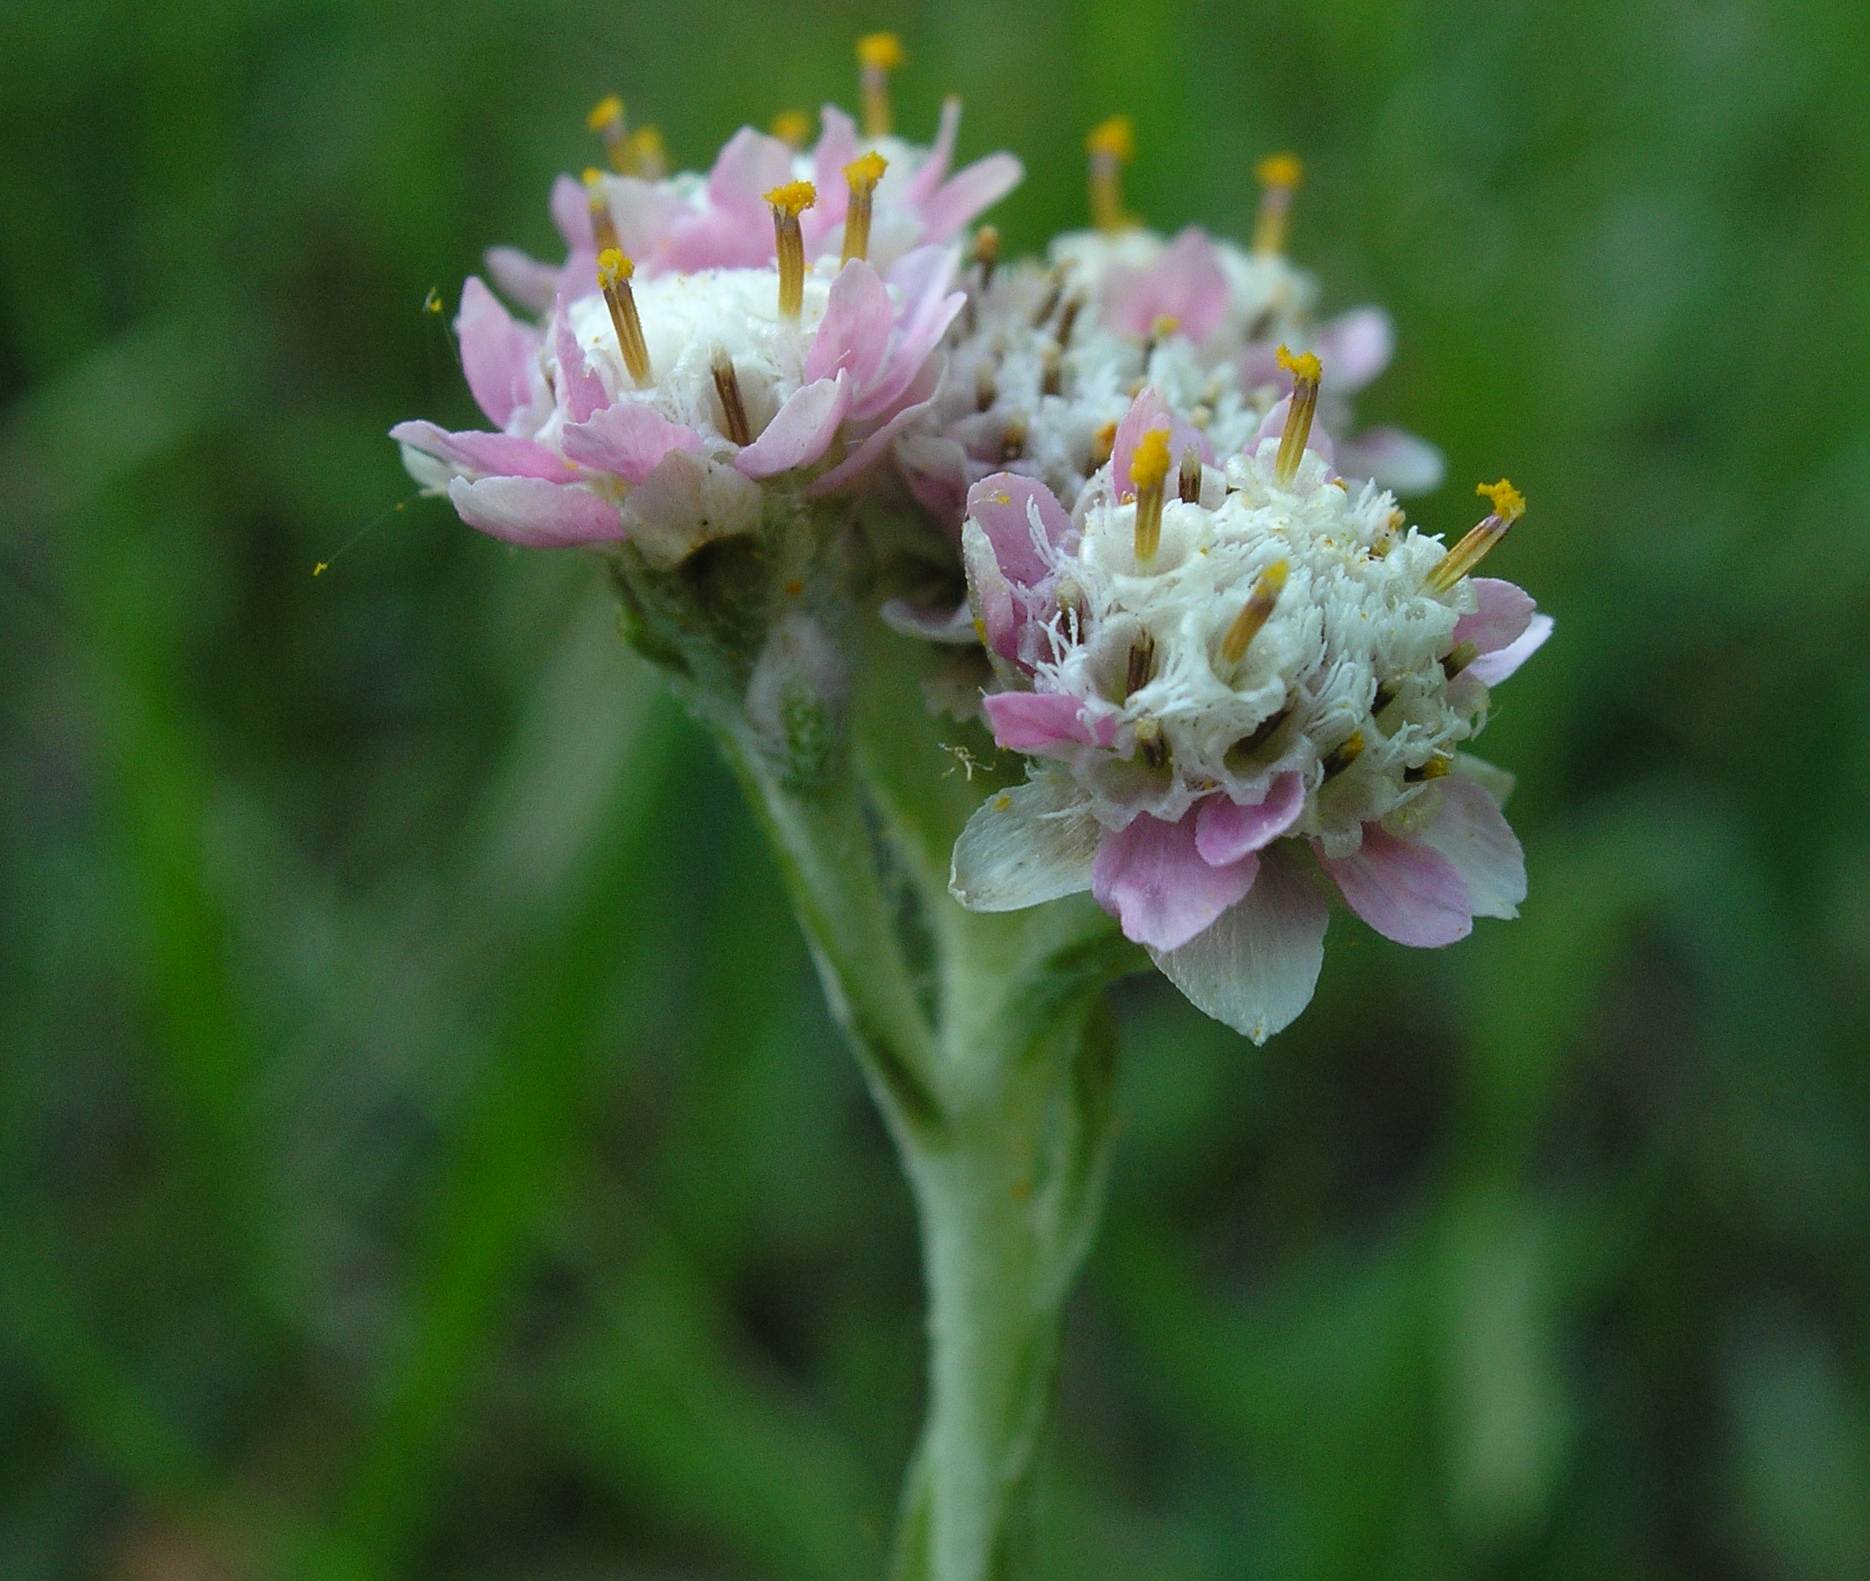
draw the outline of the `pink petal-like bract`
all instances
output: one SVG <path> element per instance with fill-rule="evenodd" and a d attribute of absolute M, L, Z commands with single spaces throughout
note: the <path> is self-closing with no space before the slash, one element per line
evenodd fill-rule
<path fill-rule="evenodd" d="M 1054 748 L 1076 743 L 1104 747 L 1114 744 L 1119 722 L 1114 712 L 1093 713 L 1091 704 L 1071 694 L 1008 691 L 988 694 L 982 704 L 997 745 L 1009 750 L 1043 754 Z"/>
<path fill-rule="evenodd" d="M 515 412 L 530 401 L 537 364 L 538 339 L 535 332 L 517 323 L 478 277 L 470 276 L 464 284 L 456 326 L 462 363 L 467 382 L 477 403 L 494 426 L 504 428 Z"/>
<path fill-rule="evenodd" d="M 1213 866 L 1223 866 L 1260 850 L 1287 832 L 1302 813 L 1305 801 L 1304 777 L 1292 770 L 1275 775 L 1263 801 L 1255 806 L 1238 805 L 1223 795 L 1211 795 L 1198 804 L 1196 812 L 1196 848 L 1203 860 Z"/>
<path fill-rule="evenodd" d="M 1043 483 L 1019 474 L 1003 472 L 991 475 L 972 486 L 968 493 L 967 514 L 980 525 L 993 547 L 1000 570 L 1011 583 L 1028 587 L 1038 583 L 1054 568 L 1051 559 L 1040 547 L 1057 548 L 1072 531 L 1071 516 Z"/>
<path fill-rule="evenodd" d="M 1250 891 L 1260 860 L 1252 854 L 1226 866 L 1214 867 L 1202 860 L 1195 846 L 1195 818 L 1190 815 L 1173 824 L 1141 813 L 1124 830 L 1104 832 L 1093 866 L 1093 895 L 1106 911 L 1117 917 L 1126 937 L 1157 950 L 1172 951 L 1188 943 Z"/>
<path fill-rule="evenodd" d="M 561 437 L 566 455 L 578 464 L 614 474 L 632 483 L 642 482 L 672 451 L 700 451 L 702 442 L 696 430 L 672 421 L 650 407 L 633 401 L 622 401 L 594 413 L 587 422 L 566 426 Z"/>
<path fill-rule="evenodd" d="M 625 534 L 617 507 L 578 485 L 561 485 L 534 478 L 492 477 L 474 481 L 458 478 L 450 484 L 450 497 L 464 522 L 488 535 L 526 547 L 563 548 L 621 539 Z"/>
<path fill-rule="evenodd" d="M 1454 864 L 1430 846 L 1394 837 L 1374 823 L 1364 826 L 1362 849 L 1347 858 L 1320 857 L 1321 864 L 1335 882 L 1352 910 L 1379 933 L 1399 943 L 1417 947 L 1442 947 L 1470 933 L 1472 912 L 1465 886 Z"/>
<path fill-rule="evenodd" d="M 772 476 L 821 458 L 828 450 L 849 407 L 851 385 L 848 376 L 841 373 L 832 379 L 823 379 L 802 386 L 788 398 L 760 436 L 734 456 L 734 466 L 746 476 L 757 479 Z"/>

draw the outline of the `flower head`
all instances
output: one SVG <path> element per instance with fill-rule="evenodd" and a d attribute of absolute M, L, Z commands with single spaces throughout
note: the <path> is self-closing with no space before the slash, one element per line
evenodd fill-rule
<path fill-rule="evenodd" d="M 1449 557 L 1441 542 L 1401 525 L 1393 497 L 1369 484 L 1350 486 L 1314 448 L 1287 466 L 1290 426 L 1219 466 L 1202 466 L 1193 495 L 1161 501 L 1160 478 L 1177 429 L 1161 399 L 1145 396 L 1131 412 L 1144 429 L 1130 444 L 1128 488 L 1116 454 L 1073 514 L 1032 479 L 990 476 L 971 491 L 963 543 L 971 596 L 1001 681 L 984 702 L 997 744 L 1035 759 L 1029 785 L 987 803 L 956 848 L 954 890 L 965 904 L 996 910 L 1087 887 L 1197 1004 L 1257 1039 L 1283 1026 L 1308 1000 L 1320 961 L 1325 906 L 1306 870 L 1328 874 L 1352 908 L 1386 935 L 1411 944 L 1444 944 L 1467 933 L 1473 914 L 1511 915 L 1524 890 L 1517 845 L 1486 791 L 1462 773 L 1461 749 L 1484 725 L 1488 692 L 1537 645 L 1532 601 L 1511 584 L 1435 574 Z M 1160 518 L 1147 536 L 1137 525 L 1154 508 Z M 1299 383 L 1316 368 L 1294 356 Z"/>

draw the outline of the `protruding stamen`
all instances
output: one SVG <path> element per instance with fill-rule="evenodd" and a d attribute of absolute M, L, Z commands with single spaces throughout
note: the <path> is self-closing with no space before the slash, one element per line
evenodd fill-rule
<path fill-rule="evenodd" d="M 639 387 L 646 387 L 653 381 L 648 352 L 630 282 L 634 271 L 633 262 L 613 246 L 600 253 L 597 266 L 598 282 L 607 304 L 625 364 L 632 378 Z"/>
<path fill-rule="evenodd" d="M 1365 749 L 1365 739 L 1361 731 L 1356 731 L 1323 760 L 1323 780 L 1327 782 L 1341 774 L 1352 765 Z"/>
<path fill-rule="evenodd" d="M 810 137 L 812 124 L 810 116 L 805 111 L 795 109 L 783 111 L 776 115 L 770 124 L 770 134 L 797 151 L 803 149 Z"/>
<path fill-rule="evenodd" d="M 628 173 L 650 180 L 658 180 L 668 174 L 668 162 L 666 145 L 660 129 L 653 125 L 645 125 L 630 134 L 626 144 L 625 155 Z"/>
<path fill-rule="evenodd" d="M 1203 478 L 1203 463 L 1199 449 L 1191 445 L 1183 451 L 1178 476 L 1178 498 L 1185 503 L 1198 503 L 1200 496 Z"/>
<path fill-rule="evenodd" d="M 1274 255 L 1283 252 L 1287 236 L 1292 198 L 1304 179 L 1301 161 L 1292 153 L 1278 153 L 1262 159 L 1256 167 L 1256 176 L 1263 188 L 1252 242 L 1253 250 L 1260 255 Z"/>
<path fill-rule="evenodd" d="M 857 41 L 856 51 L 860 69 L 860 87 L 864 130 L 867 137 L 878 138 L 890 135 L 892 120 L 888 83 L 889 75 L 905 63 L 906 55 L 900 39 L 895 33 L 879 32 L 863 36 Z"/>
<path fill-rule="evenodd" d="M 1229 665 L 1237 664 L 1271 615 L 1288 578 L 1289 568 L 1287 560 L 1281 559 L 1268 564 L 1257 576 L 1249 597 L 1224 636 L 1221 649 L 1223 661 Z"/>
<path fill-rule="evenodd" d="M 737 445 L 744 446 L 752 442 L 753 437 L 747 416 L 735 366 L 725 348 L 716 347 L 711 357 L 711 373 L 723 416 L 723 429 L 729 439 Z"/>
<path fill-rule="evenodd" d="M 1496 483 L 1478 485 L 1475 493 L 1490 500 L 1494 510 L 1465 535 L 1431 570 L 1426 579 L 1427 590 L 1439 594 L 1447 591 L 1472 570 L 1524 514 L 1526 505 L 1523 495 L 1507 480 L 1503 478 Z"/>
<path fill-rule="evenodd" d="M 979 228 L 974 239 L 974 259 L 978 272 L 978 290 L 983 293 L 990 287 L 1000 258 L 1001 248 L 1001 237 L 997 227 L 986 225 Z"/>
<path fill-rule="evenodd" d="M 986 412 L 993 406 L 998 397 L 997 366 L 994 362 L 986 361 L 981 364 L 977 370 L 975 385 L 976 405 L 979 411 Z"/>
<path fill-rule="evenodd" d="M 600 138 L 613 169 L 621 173 L 629 170 L 625 109 L 624 100 L 612 93 L 595 104 L 587 115 L 587 129 Z"/>
<path fill-rule="evenodd" d="M 583 173 L 594 243 L 600 253 L 606 249 L 620 249 L 620 242 L 604 183 L 604 173 L 594 167 L 587 167 Z"/>
<path fill-rule="evenodd" d="M 1146 718 L 1137 722 L 1134 728 L 1134 736 L 1144 762 L 1151 768 L 1162 768 L 1166 763 L 1169 755 L 1168 744 L 1163 736 L 1160 723 L 1154 719 Z"/>
<path fill-rule="evenodd" d="M 1058 345 L 1054 343 L 1045 345 L 1041 354 L 1041 395 L 1059 396 L 1062 386 L 1062 354 Z"/>
<path fill-rule="evenodd" d="M 876 188 L 887 166 L 887 161 L 874 150 L 843 167 L 849 190 L 841 263 L 867 258 Z"/>
<path fill-rule="evenodd" d="M 1050 272 L 1049 288 L 1033 318 L 1034 327 L 1043 327 L 1058 307 L 1066 286 L 1066 264 L 1055 265 Z"/>
<path fill-rule="evenodd" d="M 1016 415 L 1009 418 L 1003 430 L 1001 446 L 1001 460 L 1008 463 L 1018 460 L 1024 455 L 1029 436 L 1029 426 L 1025 417 Z"/>
<path fill-rule="evenodd" d="M 1068 345 L 1084 305 L 1084 298 L 1074 296 L 1065 302 L 1060 315 L 1055 337 L 1058 345 L 1062 348 Z"/>
<path fill-rule="evenodd" d="M 1463 641 L 1455 646 L 1442 661 L 1443 674 L 1448 680 L 1452 680 L 1460 674 L 1480 656 L 1478 645 L 1472 641 Z"/>
<path fill-rule="evenodd" d="M 1133 642 L 1128 654 L 1126 672 L 1125 699 L 1147 686 L 1153 675 L 1156 653 L 1156 644 L 1152 633 L 1145 631 Z"/>
<path fill-rule="evenodd" d="M 800 215 L 816 203 L 816 189 L 810 181 L 799 180 L 772 189 L 763 196 L 773 211 L 775 229 L 778 275 L 778 311 L 782 317 L 797 318 L 802 311 L 805 258 Z"/>
<path fill-rule="evenodd" d="M 1114 450 L 1115 437 L 1118 425 L 1112 421 L 1103 424 L 1093 433 L 1090 458 L 1091 470 L 1097 470 L 1110 460 Z"/>
<path fill-rule="evenodd" d="M 1135 151 L 1134 127 L 1130 116 L 1112 116 L 1091 130 L 1086 139 L 1089 176 L 1089 197 L 1092 221 L 1097 230 L 1112 232 L 1123 229 L 1130 223 L 1122 202 L 1121 169 L 1133 160 Z"/>
<path fill-rule="evenodd" d="M 1166 477 L 1171 463 L 1167 429 L 1155 428 L 1146 432 L 1136 445 L 1131 462 L 1131 472 L 1136 494 L 1136 511 L 1134 525 L 1134 554 L 1138 563 L 1146 563 L 1153 558 L 1159 546 Z"/>
<path fill-rule="evenodd" d="M 1420 766 L 1405 769 L 1403 778 L 1406 783 L 1423 783 L 1445 777 L 1452 772 L 1454 760 L 1450 754 L 1435 754 Z"/>
<path fill-rule="evenodd" d="M 1377 684 L 1369 710 L 1374 718 L 1381 716 L 1396 699 L 1399 694 L 1399 688 L 1396 683 L 1387 681 Z"/>
<path fill-rule="evenodd" d="M 1307 353 L 1295 356 L 1282 343 L 1276 353 L 1279 366 L 1292 374 L 1294 386 L 1275 462 L 1275 476 L 1281 485 L 1289 485 L 1296 476 L 1307 444 L 1316 409 L 1322 373 L 1321 364 L 1315 354 Z"/>

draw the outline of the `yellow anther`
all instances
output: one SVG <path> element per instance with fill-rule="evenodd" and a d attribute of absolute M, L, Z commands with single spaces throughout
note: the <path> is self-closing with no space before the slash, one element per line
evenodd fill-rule
<path fill-rule="evenodd" d="M 1176 333 L 1179 327 L 1179 318 L 1173 315 L 1164 314 L 1158 316 L 1152 321 L 1150 335 L 1152 340 L 1159 341 L 1168 338 Z"/>
<path fill-rule="evenodd" d="M 1285 247 L 1292 198 L 1302 181 L 1302 165 L 1295 155 L 1281 152 L 1260 160 L 1255 172 L 1263 187 L 1252 244 L 1255 252 L 1264 255 L 1279 254 Z"/>
<path fill-rule="evenodd" d="M 648 179 L 658 179 L 667 173 L 668 166 L 666 144 L 660 129 L 653 125 L 645 125 L 629 135 L 626 147 L 626 157 L 630 172 Z"/>
<path fill-rule="evenodd" d="M 1289 566 L 1287 560 L 1281 559 L 1268 564 L 1258 575 L 1248 598 L 1223 638 L 1222 659 L 1229 665 L 1237 663 L 1270 617 L 1288 578 Z"/>
<path fill-rule="evenodd" d="M 1106 157 L 1120 164 L 1131 163 L 1135 156 L 1135 136 L 1133 119 L 1127 115 L 1117 115 L 1108 118 L 1093 128 L 1086 136 L 1086 150 L 1089 155 Z"/>
<path fill-rule="evenodd" d="M 1294 385 L 1274 465 L 1275 476 L 1279 484 L 1289 486 L 1296 477 L 1307 445 L 1317 406 L 1322 370 L 1319 359 L 1312 353 L 1293 355 L 1283 343 L 1276 349 L 1278 364 L 1293 375 Z"/>
<path fill-rule="evenodd" d="M 611 211 L 604 173 L 593 167 L 588 167 L 583 174 L 594 242 L 600 251 L 618 248 L 620 244 L 619 237 Z"/>
<path fill-rule="evenodd" d="M 1087 138 L 1089 197 L 1092 219 L 1097 229 L 1108 232 L 1123 229 L 1129 222 L 1122 202 L 1121 169 L 1135 157 L 1134 126 L 1129 116 L 1112 116 L 1092 129 Z"/>
<path fill-rule="evenodd" d="M 817 198 L 815 185 L 810 180 L 797 180 L 773 188 L 764 194 L 764 199 L 777 213 L 796 219 L 798 215 L 815 205 Z"/>
<path fill-rule="evenodd" d="M 1138 563 L 1146 563 L 1154 557 L 1160 542 L 1166 478 L 1171 464 L 1169 433 L 1166 428 L 1154 428 L 1145 433 L 1133 450 L 1130 470 L 1135 488 L 1136 510 L 1134 526 L 1134 553 Z"/>
<path fill-rule="evenodd" d="M 1255 176 L 1263 186 L 1295 189 L 1303 183 L 1303 166 L 1299 157 L 1287 151 L 1265 156 L 1255 167 Z"/>
<path fill-rule="evenodd" d="M 631 164 L 626 133 L 625 108 L 623 100 L 615 95 L 609 95 L 594 106 L 587 116 L 587 129 L 600 137 L 612 168 L 619 172 L 626 172 Z"/>
<path fill-rule="evenodd" d="M 1406 782 L 1413 783 L 1429 782 L 1449 775 L 1453 771 L 1454 759 L 1450 754 L 1435 754 L 1419 766 L 1405 770 L 1403 777 Z"/>
<path fill-rule="evenodd" d="M 1476 494 L 1489 500 L 1493 507 L 1493 514 L 1509 525 L 1518 520 L 1525 513 L 1526 503 L 1523 494 L 1512 485 L 1509 480 L 1503 478 L 1492 484 L 1477 484 Z"/>
<path fill-rule="evenodd" d="M 1364 751 L 1366 744 L 1364 734 L 1359 729 L 1323 759 L 1323 780 L 1329 781 L 1349 768 Z"/>
<path fill-rule="evenodd" d="M 1278 366 L 1293 376 L 1296 381 L 1307 381 L 1318 383 L 1322 377 L 1322 365 L 1316 354 L 1308 352 L 1299 354 L 1292 353 L 1286 345 L 1282 344 L 1277 347 L 1275 355 Z"/>
<path fill-rule="evenodd" d="M 786 110 L 776 115 L 770 124 L 771 135 L 787 144 L 796 150 L 802 148 L 810 138 L 812 122 L 810 117 L 806 112 L 798 110 Z"/>
<path fill-rule="evenodd" d="M 652 371 L 645 338 L 630 282 L 634 272 L 633 262 L 616 247 L 608 247 L 600 252 L 597 263 L 597 279 L 608 308 L 623 360 L 634 382 L 641 388 L 652 383 Z"/>
<path fill-rule="evenodd" d="M 875 189 L 887 166 L 887 161 L 874 150 L 845 165 L 844 172 L 850 190 L 840 263 L 867 258 L 872 220 Z"/>
<path fill-rule="evenodd" d="M 872 150 L 843 167 L 843 172 L 853 192 L 863 188 L 874 189 L 887 169 L 888 162 L 879 152 Z"/>
<path fill-rule="evenodd" d="M 1094 432 L 1092 440 L 1091 462 L 1094 469 L 1101 466 L 1111 458 L 1113 451 L 1117 425 L 1113 420 L 1100 425 Z"/>
<path fill-rule="evenodd" d="M 856 53 L 860 65 L 868 69 L 887 71 L 899 69 L 906 61 L 906 53 L 899 35 L 885 31 L 862 36 L 856 42 Z"/>
<path fill-rule="evenodd" d="M 907 58 L 900 39 L 895 33 L 881 32 L 864 36 L 857 41 L 856 51 L 860 69 L 860 86 L 864 131 L 867 136 L 877 138 L 889 135 L 891 128 L 891 109 L 888 85 L 889 74 L 902 66 Z"/>
<path fill-rule="evenodd" d="M 778 311 L 782 317 L 796 319 L 802 311 L 805 268 L 804 247 L 799 215 L 816 203 L 816 189 L 810 181 L 794 181 L 767 191 L 764 199 L 773 207 L 778 283 Z"/>
<path fill-rule="evenodd" d="M 1492 512 L 1449 549 L 1430 571 L 1426 579 L 1426 588 L 1435 593 L 1446 592 L 1472 571 L 1523 515 L 1526 507 L 1524 496 L 1507 480 L 1503 478 L 1494 484 L 1478 484 L 1476 492 L 1493 506 Z"/>
<path fill-rule="evenodd" d="M 1145 488 L 1159 486 L 1166 477 L 1170 462 L 1169 431 L 1160 427 L 1148 431 L 1137 444 L 1131 462 L 1132 478 L 1139 493 Z"/>

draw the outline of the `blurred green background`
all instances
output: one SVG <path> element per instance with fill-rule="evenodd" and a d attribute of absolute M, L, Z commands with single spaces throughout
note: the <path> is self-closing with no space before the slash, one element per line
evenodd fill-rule
<path fill-rule="evenodd" d="M 703 1577 L 820 1581 L 875 1575 L 919 1406 L 922 1349 L 912 1217 L 886 1142 L 829 1027 L 769 863 L 706 745 L 626 651 L 587 561 L 509 553 L 408 492 L 385 428 L 418 413 L 465 426 L 471 408 L 426 291 L 454 293 L 491 241 L 549 249 L 548 182 L 590 161 L 583 111 L 615 87 L 693 163 L 743 120 L 852 93 L 852 37 L 894 25 L 911 50 L 898 101 L 910 131 L 965 93 L 964 153 L 1015 147 L 1030 175 L 996 217 L 1021 247 L 1081 220 L 1081 134 L 1117 109 L 1138 119 L 1131 200 L 1154 223 L 1247 227 L 1254 157 L 1290 145 L 1309 160 L 1293 246 L 1337 306 L 1386 301 L 1402 352 L 1362 409 L 1436 437 L 1453 479 L 1420 519 L 1464 528 L 1475 478 L 1510 472 L 1534 506 L 1499 562 L 1559 616 L 1559 637 L 1509 690 L 1485 747 L 1514 769 L 1534 891 L 1524 917 L 1438 955 L 1397 949 L 1340 920 L 1312 1012 L 1258 1052 L 1149 980 L 1122 993 L 1124 1124 L 1109 1220 L 1075 1304 L 1044 1507 L 1048 1577 L 1614 1577 L 1828 1581 L 1870 1574 L 1870 825 L 1870 398 L 1870 140 L 1862 5 L 1385 3 L 819 5 L 76 0 L 0 13 L 0 754 L 0 1573 L 8 1581 Z"/>

